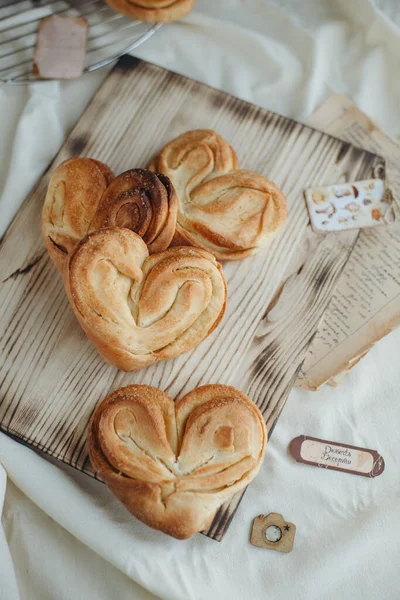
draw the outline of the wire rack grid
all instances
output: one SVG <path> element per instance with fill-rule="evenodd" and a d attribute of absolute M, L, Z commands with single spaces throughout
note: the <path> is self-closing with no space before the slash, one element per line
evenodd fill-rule
<path fill-rule="evenodd" d="M 115 12 L 102 0 L 14 0 L 0 0 L 0 82 L 11 84 L 24 84 L 41 81 L 32 74 L 33 59 L 36 41 L 36 34 L 40 20 L 51 15 L 86 17 L 89 27 L 88 42 L 85 65 L 85 72 L 94 71 L 109 64 L 140 45 L 155 33 L 161 24 L 152 24 L 135 21 Z"/>

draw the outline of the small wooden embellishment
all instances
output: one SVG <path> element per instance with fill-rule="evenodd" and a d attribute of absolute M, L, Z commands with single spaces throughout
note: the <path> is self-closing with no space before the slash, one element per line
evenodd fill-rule
<path fill-rule="evenodd" d="M 282 515 L 278 513 L 270 513 L 268 516 L 260 515 L 254 519 L 252 529 L 250 542 L 253 546 L 274 550 L 281 552 L 287 553 L 291 551 L 293 547 L 296 527 L 293 523 L 286 522 Z"/>

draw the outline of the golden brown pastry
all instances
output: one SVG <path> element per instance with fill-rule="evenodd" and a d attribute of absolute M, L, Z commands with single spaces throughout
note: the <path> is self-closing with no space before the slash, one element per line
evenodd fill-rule
<path fill-rule="evenodd" d="M 175 247 L 149 257 L 147 246 L 139 236 L 128 229 L 115 227 L 103 229 L 88 235 L 80 242 L 64 270 L 64 283 L 71 305 L 80 324 L 105 359 L 122 370 L 129 371 L 140 369 L 157 361 L 177 356 L 195 347 L 213 331 L 222 318 L 226 304 L 226 284 L 221 267 L 212 255 L 202 250 L 190 247 Z"/>
<path fill-rule="evenodd" d="M 271 235 L 283 225 L 287 216 L 286 200 L 283 194 L 275 184 L 264 177 L 251 171 L 240 169 L 235 152 L 221 136 L 211 130 L 195 130 L 184 133 L 167 144 L 153 161 L 149 168 L 169 177 L 175 189 L 178 199 L 178 218 L 174 243 L 189 244 L 211 251 L 219 260 L 235 260 L 244 258 L 254 253 L 270 239 Z"/>
<path fill-rule="evenodd" d="M 150 254 L 165 250 L 170 244 L 175 233 L 178 203 L 175 192 L 168 178 L 144 169 L 132 169 L 116 177 L 110 184 L 103 195 L 94 218 L 90 227 L 90 231 L 95 231 L 103 227 L 110 227 L 117 226 L 129 228 L 143 238 L 148 247 Z"/>
<path fill-rule="evenodd" d="M 195 0 L 105 0 L 113 9 L 126 15 L 132 18 L 148 22 L 166 22 L 178 20 L 191 11 L 195 4 Z"/>
<path fill-rule="evenodd" d="M 233 494 L 246 487 L 258 473 L 264 456 L 267 439 L 265 424 L 258 408 L 248 397 L 232 387 L 221 385 L 207 385 L 193 390 L 176 403 L 162 391 L 145 385 L 131 385 L 114 392 L 99 405 L 92 417 L 88 431 L 88 448 L 92 465 L 110 489 L 133 515 L 148 525 L 179 539 L 185 539 L 209 526 L 217 509 Z"/>
<path fill-rule="evenodd" d="M 177 200 L 175 192 L 168 177 L 142 169 L 133 169 L 115 177 L 107 165 L 89 158 L 73 158 L 62 163 L 54 172 L 50 180 L 42 215 L 42 230 L 47 249 L 51 258 L 59 270 L 63 270 L 66 260 L 80 240 L 88 233 L 104 227 L 121 226 L 131 229 L 143 238 L 148 246 L 150 254 L 164 250 L 170 245 L 176 228 L 177 208 Z"/>
<path fill-rule="evenodd" d="M 56 168 L 51 177 L 42 213 L 42 234 L 50 257 L 61 272 L 74 247 L 87 233 L 102 196 L 114 176 L 108 166 L 98 161 L 88 158 L 72 158 L 65 161 Z"/>

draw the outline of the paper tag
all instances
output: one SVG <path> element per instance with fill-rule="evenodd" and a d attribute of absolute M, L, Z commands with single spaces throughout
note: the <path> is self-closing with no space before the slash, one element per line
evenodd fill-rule
<path fill-rule="evenodd" d="M 328 469 L 340 471 L 372 478 L 379 476 L 384 470 L 385 464 L 383 459 L 377 451 L 314 438 L 302 435 L 293 439 L 290 445 L 290 452 L 297 462 Z"/>
<path fill-rule="evenodd" d="M 34 59 L 33 75 L 43 78 L 66 79 L 79 77 L 83 74 L 87 43 L 88 25 L 87 19 L 81 17 L 55 16 L 45 18 L 40 22 Z"/>
<path fill-rule="evenodd" d="M 334 231 L 339 231 L 357 228 L 371 227 L 387 223 L 393 222 L 394 214 L 391 204 L 392 195 L 390 189 L 386 189 L 384 180 L 379 179 L 372 179 L 351 183 L 340 184 L 322 187 L 310 188 L 304 192 L 312 226 L 315 231 L 323 233 Z"/>

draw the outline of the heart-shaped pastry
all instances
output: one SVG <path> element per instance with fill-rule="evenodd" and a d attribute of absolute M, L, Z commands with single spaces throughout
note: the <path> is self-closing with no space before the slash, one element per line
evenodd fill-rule
<path fill-rule="evenodd" d="M 148 525 L 180 539 L 185 539 L 208 526 L 217 510 L 230 496 L 244 488 L 258 473 L 264 456 L 267 439 L 265 424 L 258 408 L 248 397 L 232 387 L 221 385 L 207 385 L 194 390 L 175 403 L 168 395 L 158 389 L 143 385 L 131 385 L 113 392 L 98 407 L 92 417 L 88 431 L 88 448 L 91 461 L 98 474 L 117 497 L 133 515 Z"/>
<path fill-rule="evenodd" d="M 86 235 L 101 228 L 113 226 L 127 227 L 142 237 L 148 246 L 150 254 L 164 250 L 170 245 L 176 228 L 177 198 L 168 177 L 142 169 L 132 169 L 116 177 L 104 163 L 86 158 L 74 158 L 64 162 L 57 167 L 51 177 L 42 213 L 42 232 L 49 255 L 61 272 L 68 258 L 79 241 Z"/>
<path fill-rule="evenodd" d="M 126 228 L 113 227 L 99 230 L 86 236 L 76 248 L 64 270 L 64 282 L 68 297 L 75 314 L 82 327 L 105 359 L 122 370 L 129 371 L 140 369 L 157 361 L 177 356 L 195 347 L 213 331 L 222 318 L 226 304 L 226 283 L 221 267 L 211 254 L 193 247 L 174 247 L 150 256 L 146 245 L 138 235 Z"/>
<path fill-rule="evenodd" d="M 181 244 L 190 244 L 211 251 L 219 260 L 235 260 L 244 258 L 256 252 L 284 223 L 287 216 L 286 201 L 284 195 L 275 184 L 259 174 L 239 168 L 235 152 L 221 136 L 211 130 L 195 130 L 184 133 L 166 145 L 150 165 L 150 169 L 166 175 L 170 178 L 178 198 L 178 217 L 175 238 L 175 242 Z"/>
<path fill-rule="evenodd" d="M 42 212 L 42 233 L 49 256 L 59 270 L 62 271 L 69 256 L 79 241 L 87 234 L 103 194 L 114 177 L 113 173 L 104 163 L 88 158 L 72 158 L 61 163 L 52 174 L 49 184 Z"/>
<path fill-rule="evenodd" d="M 194 6 L 196 0 L 105 0 L 113 9 L 126 15 L 132 18 L 148 22 L 165 22 L 178 20 L 188 13 Z"/>

